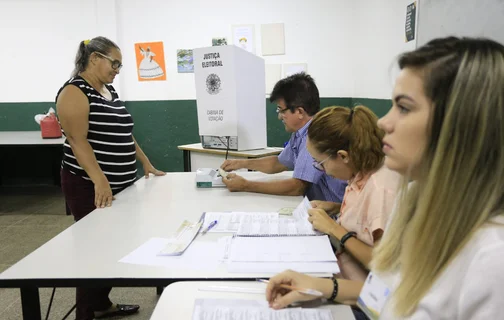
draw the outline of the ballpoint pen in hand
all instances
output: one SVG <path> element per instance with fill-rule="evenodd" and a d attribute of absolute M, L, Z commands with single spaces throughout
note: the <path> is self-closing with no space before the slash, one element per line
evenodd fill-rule
<path fill-rule="evenodd" d="M 202 234 L 206 234 L 209 230 L 213 228 L 218 222 L 219 221 L 215 220 L 214 221 L 210 223 L 210 224 L 202 233 Z"/>
<path fill-rule="evenodd" d="M 299 292 L 305 294 L 316 296 L 320 297 L 323 296 L 322 292 L 313 289 L 301 288 L 300 288 L 284 284 L 277 285 L 282 288 L 291 290 Z M 259 282 L 265 283 L 269 283 L 269 280 L 261 279 L 255 279 Z"/>

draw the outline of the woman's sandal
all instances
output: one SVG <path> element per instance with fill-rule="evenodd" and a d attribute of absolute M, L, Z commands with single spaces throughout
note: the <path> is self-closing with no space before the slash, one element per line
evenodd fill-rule
<path fill-rule="evenodd" d="M 120 316 L 126 316 L 131 315 L 137 313 L 140 307 L 139 305 L 134 305 L 116 304 L 117 310 L 110 312 L 108 312 L 102 315 L 95 317 L 97 319 L 107 318 L 111 317 Z"/>

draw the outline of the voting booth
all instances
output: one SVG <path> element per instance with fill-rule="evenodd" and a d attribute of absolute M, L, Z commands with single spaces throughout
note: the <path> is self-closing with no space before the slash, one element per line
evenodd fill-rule
<path fill-rule="evenodd" d="M 239 151 L 265 148 L 267 146 L 266 125 L 265 71 L 265 65 L 263 59 L 238 47 L 231 45 L 229 46 L 217 46 L 194 49 L 193 54 L 199 133 L 203 148 L 226 149 Z"/>

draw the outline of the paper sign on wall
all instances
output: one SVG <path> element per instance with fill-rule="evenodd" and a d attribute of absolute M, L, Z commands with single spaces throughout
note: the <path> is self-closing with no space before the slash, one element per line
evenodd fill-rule
<path fill-rule="evenodd" d="M 149 42 L 145 43 L 135 43 L 135 51 L 137 66 L 137 73 L 139 81 L 161 81 L 166 80 L 166 74 L 164 54 L 163 42 Z"/>
<path fill-rule="evenodd" d="M 292 63 L 288 64 L 284 64 L 284 69 L 283 67 L 284 73 L 284 77 L 287 77 L 297 73 L 303 72 L 307 72 L 307 64 L 305 63 Z"/>
<path fill-rule="evenodd" d="M 284 23 L 275 23 L 273 24 L 261 24 L 261 37 L 262 51 L 262 55 L 266 56 L 269 55 L 281 55 L 285 54 L 285 40 Z"/>
<path fill-rule="evenodd" d="M 255 54 L 255 31 L 254 33 L 255 25 L 233 25 L 232 28 L 232 36 L 233 44 L 247 51 Z"/>
<path fill-rule="evenodd" d="M 276 83 L 280 80 L 281 80 L 282 70 L 282 65 L 280 64 L 267 64 L 265 65 L 266 87 L 266 95 L 270 95 Z"/>
<path fill-rule="evenodd" d="M 212 39 L 212 46 L 220 46 L 227 45 L 227 38 L 223 37 L 215 37 L 213 38 Z"/>
<path fill-rule="evenodd" d="M 417 3 L 416 1 L 411 4 L 407 6 L 406 18 L 405 27 L 405 42 L 409 42 L 415 39 L 416 31 L 416 19 Z"/>
<path fill-rule="evenodd" d="M 177 52 L 177 67 L 178 73 L 194 73 L 193 56 L 193 51 L 189 49 L 178 49 Z"/>

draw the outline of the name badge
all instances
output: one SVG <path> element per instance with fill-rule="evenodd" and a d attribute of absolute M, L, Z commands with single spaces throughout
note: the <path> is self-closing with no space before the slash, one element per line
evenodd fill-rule
<path fill-rule="evenodd" d="M 359 307 L 370 319 L 375 320 L 379 319 L 380 315 L 389 296 L 391 292 L 385 283 L 376 275 L 370 272 L 360 293 L 357 303 Z"/>

